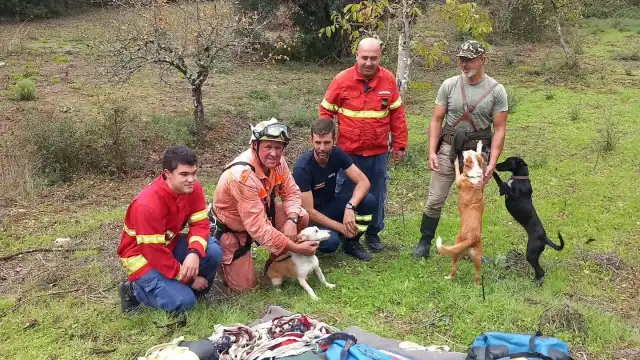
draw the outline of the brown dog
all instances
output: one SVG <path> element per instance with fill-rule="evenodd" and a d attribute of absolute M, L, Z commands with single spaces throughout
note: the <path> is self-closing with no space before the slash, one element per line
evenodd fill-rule
<path fill-rule="evenodd" d="M 481 235 L 484 206 L 483 188 L 484 162 L 481 152 L 483 142 L 479 141 L 476 150 L 463 151 L 464 167 L 461 175 L 457 158 L 455 161 L 456 180 L 455 181 L 459 189 L 459 201 L 458 205 L 461 221 L 461 228 L 459 233 L 453 246 L 443 246 L 441 237 L 438 236 L 436 243 L 439 253 L 444 254 L 450 254 L 452 257 L 452 269 L 450 274 L 446 279 L 452 279 L 456 273 L 456 266 L 458 258 L 467 252 L 472 260 L 476 268 L 475 281 L 475 285 L 479 285 L 480 276 L 482 261 L 482 246 Z"/>

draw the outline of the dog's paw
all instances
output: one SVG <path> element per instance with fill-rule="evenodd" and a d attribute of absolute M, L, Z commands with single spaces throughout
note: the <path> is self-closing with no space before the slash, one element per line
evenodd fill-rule
<path fill-rule="evenodd" d="M 311 299 L 314 301 L 318 301 L 321 299 L 317 296 L 311 296 Z"/>
<path fill-rule="evenodd" d="M 454 278 L 450 275 L 448 276 L 443 277 L 447 280 L 451 280 Z"/>
<path fill-rule="evenodd" d="M 326 286 L 327 287 L 331 289 L 335 288 L 336 286 L 335 284 L 327 283 Z"/>
<path fill-rule="evenodd" d="M 280 292 L 283 290 L 279 287 L 275 287 L 273 288 L 275 292 Z"/>

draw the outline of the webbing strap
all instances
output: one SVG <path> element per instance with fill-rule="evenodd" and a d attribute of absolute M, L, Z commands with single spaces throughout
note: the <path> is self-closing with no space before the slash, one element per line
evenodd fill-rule
<path fill-rule="evenodd" d="M 458 125 L 462 121 L 466 121 L 470 123 L 474 131 L 477 131 L 477 128 L 472 120 L 471 115 L 477 106 L 483 101 L 486 96 L 488 96 L 499 83 L 497 81 L 488 89 L 485 92 L 476 102 L 476 103 L 469 107 L 466 96 L 463 77 L 460 74 L 460 81 L 461 93 L 463 101 L 463 107 L 464 111 L 461 117 L 455 123 L 454 127 Z"/>

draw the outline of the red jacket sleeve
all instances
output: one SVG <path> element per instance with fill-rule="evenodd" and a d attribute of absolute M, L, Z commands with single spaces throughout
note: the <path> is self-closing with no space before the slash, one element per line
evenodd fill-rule
<path fill-rule="evenodd" d="M 151 266 L 167 278 L 172 279 L 181 280 L 181 265 L 174 257 L 170 249 L 165 246 L 165 227 L 162 220 L 164 216 L 159 211 L 143 204 L 136 204 L 132 210 L 132 218 L 135 228 L 137 245 L 140 249 L 142 254 Z"/>
<path fill-rule="evenodd" d="M 393 138 L 392 145 L 393 150 L 396 151 L 400 149 L 406 149 L 408 145 L 408 129 L 404 105 L 401 98 L 399 89 L 398 89 L 394 77 L 390 80 L 394 82 L 392 102 L 390 106 L 390 123 L 391 133 Z"/>
<path fill-rule="evenodd" d="M 191 207 L 192 211 L 189 220 L 189 231 L 187 235 L 188 245 L 188 249 L 195 249 L 199 253 L 201 258 L 206 257 L 207 243 L 210 231 L 210 223 L 207 215 L 206 202 L 201 184 L 196 182 L 194 186 L 194 190 L 192 194 Z"/>
<path fill-rule="evenodd" d="M 340 97 L 340 80 L 336 77 L 334 77 L 331 82 L 319 107 L 319 118 L 328 119 L 334 120 L 333 119 L 337 112 L 341 104 L 339 103 Z"/>

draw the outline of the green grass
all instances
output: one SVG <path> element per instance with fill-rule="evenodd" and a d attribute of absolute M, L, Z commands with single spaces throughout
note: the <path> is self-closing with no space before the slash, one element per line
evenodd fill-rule
<path fill-rule="evenodd" d="M 518 109 L 509 115 L 507 138 L 502 158 L 519 153 L 530 165 L 536 209 L 552 239 L 561 230 L 567 244 L 564 251 L 545 250 L 541 264 L 548 273 L 543 287 L 532 284 L 533 270 L 523 261 L 509 264 L 508 257 L 526 249 L 526 234 L 510 217 L 493 181 L 485 190 L 484 253 L 492 262 L 483 266 L 485 297 L 473 284 L 474 267 L 462 260 L 455 280 L 444 280 L 451 267 L 450 257 L 435 255 L 427 261 L 415 261 L 410 254 L 417 240 L 430 177 L 426 162 L 427 128 L 439 82 L 457 71 L 449 66 L 438 72 L 415 71 L 415 79 L 432 81 L 433 87 L 411 90 L 405 97 L 409 124 L 409 154 L 405 163 L 391 167 L 386 228 L 382 236 L 389 249 L 367 263 L 357 262 L 342 253 L 320 256 L 323 270 L 336 289 L 326 289 L 312 276 L 309 282 L 323 300 L 314 304 L 296 283 L 288 282 L 280 293 L 271 291 L 265 283 L 250 293 L 200 301 L 185 327 L 172 331 L 156 328 L 152 322 L 169 323 L 173 318 L 161 312 L 147 309 L 135 317 L 121 316 L 115 284 L 125 276 L 115 253 L 124 212 L 134 194 L 156 174 L 134 179 L 85 179 L 46 191 L 34 201 L 10 203 L 0 225 L 0 255 L 50 245 L 56 237 L 69 237 L 87 246 L 105 246 L 107 252 L 79 251 L 61 254 L 31 254 L 0 264 L 0 339 L 0 358 L 21 359 L 46 358 L 67 359 L 90 358 L 129 359 L 141 355 L 148 347 L 184 335 L 189 341 L 212 335 L 214 324 L 248 323 L 272 304 L 314 316 L 343 329 L 354 324 L 377 334 L 426 344 L 445 344 L 462 353 L 482 331 L 534 332 L 539 328 L 552 331 L 591 359 L 613 359 L 615 349 L 640 347 L 637 289 L 623 277 L 640 269 L 638 242 L 640 238 L 640 192 L 635 191 L 640 165 L 639 128 L 640 90 L 635 83 L 622 81 L 627 60 L 614 60 L 615 53 L 640 48 L 638 37 L 627 37 L 638 27 L 638 20 L 625 19 L 614 29 L 614 20 L 586 20 L 579 31 L 587 36 L 582 60 L 586 80 L 567 77 L 557 82 L 547 75 L 532 78 L 526 70 L 543 68 L 541 61 L 562 59 L 561 49 L 541 50 L 505 70 L 490 62 L 490 75 L 504 83 L 515 97 Z M 287 151 L 292 158 L 308 147 L 306 126 L 315 117 L 316 109 L 332 76 L 347 65 L 325 66 L 292 63 L 276 66 L 225 67 L 205 85 L 205 105 L 213 129 L 211 146 L 201 151 L 204 164 L 217 169 L 201 172 L 207 197 L 212 197 L 220 167 L 247 146 L 247 125 L 273 116 L 297 126 L 293 134 L 301 134 Z M 54 95 L 44 90 L 37 101 L 72 104 L 79 117 L 94 115 L 98 94 L 117 92 L 147 120 L 161 129 L 170 142 L 189 142 L 190 97 L 185 81 L 178 78 L 167 79 L 170 85 L 154 80 L 151 72 L 142 74 L 120 89 L 89 76 L 105 26 L 96 29 L 94 15 L 67 20 L 73 30 L 47 25 L 34 34 L 25 51 L 6 60 L 13 68 L 0 68 L 1 75 L 52 79 L 60 65 L 52 59 L 70 46 L 77 67 L 69 77 L 82 80 L 82 88 L 68 90 L 61 86 Z M 450 245 L 460 226 L 454 188 L 445 206 L 438 234 Z M 555 325 L 539 322 L 543 315 L 556 312 L 558 320 L 566 308 L 584 322 Z M 618 139 L 612 151 L 602 151 L 603 126 L 612 126 Z M 619 270 L 593 259 L 597 255 L 622 260 Z M 14 109 L 11 100 L 0 99 L 0 109 Z M 257 266 L 261 267 L 266 254 L 259 248 Z M 20 104 L 23 111 L 36 111 L 27 104 Z M 149 161 L 157 162 L 157 153 Z"/>

